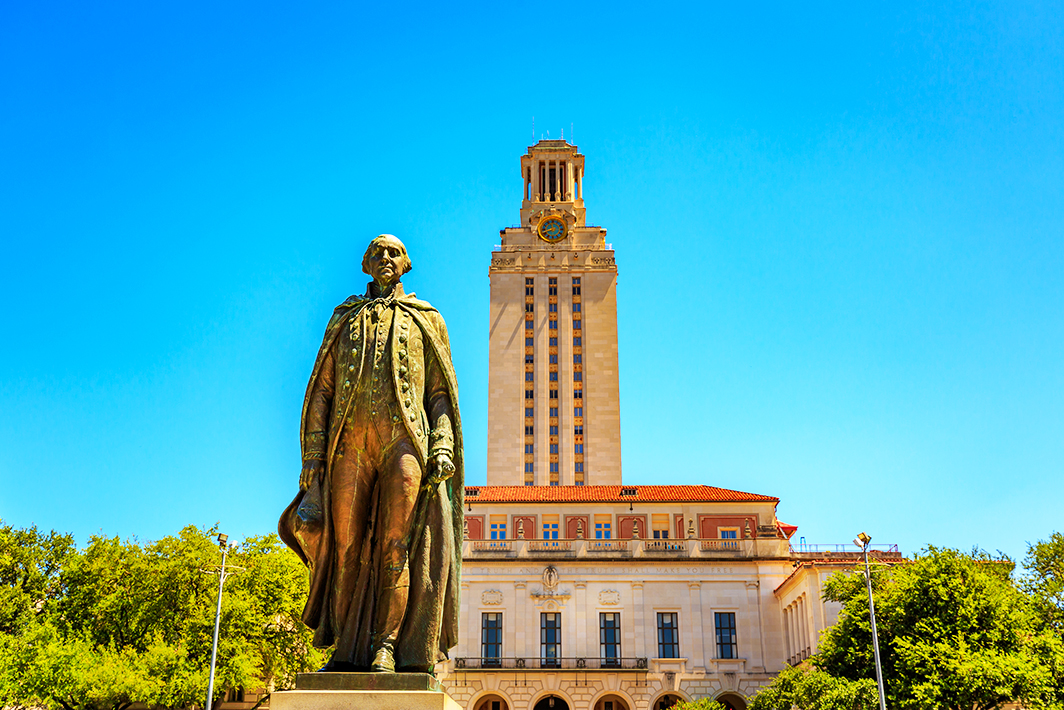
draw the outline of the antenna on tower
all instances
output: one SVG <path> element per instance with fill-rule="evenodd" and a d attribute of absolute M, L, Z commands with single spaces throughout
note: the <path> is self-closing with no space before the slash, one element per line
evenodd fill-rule
<path fill-rule="evenodd" d="M 570 142 L 575 146 L 574 126 L 573 122 L 571 125 Z"/>
<path fill-rule="evenodd" d="M 561 138 L 564 142 L 564 128 L 562 128 L 561 131 Z"/>
<path fill-rule="evenodd" d="M 535 127 L 534 116 L 532 116 L 532 139 L 534 144 L 536 142 L 535 135 Z"/>

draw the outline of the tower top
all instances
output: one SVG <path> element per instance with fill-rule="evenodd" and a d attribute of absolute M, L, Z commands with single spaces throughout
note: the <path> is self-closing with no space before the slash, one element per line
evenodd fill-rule
<path fill-rule="evenodd" d="M 520 160 L 524 187 L 520 218 L 522 227 L 535 228 L 547 215 L 561 219 L 566 224 L 565 233 L 585 226 L 585 212 L 583 194 L 584 157 L 575 146 L 562 139 L 544 139 L 529 147 Z"/>

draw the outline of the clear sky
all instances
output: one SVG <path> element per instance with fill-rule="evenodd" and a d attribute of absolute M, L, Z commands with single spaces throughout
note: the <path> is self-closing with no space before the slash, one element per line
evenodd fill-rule
<path fill-rule="evenodd" d="M 605 227 L 617 252 L 624 478 L 629 483 L 703 483 L 779 496 L 779 515 L 811 543 L 846 542 L 862 529 L 911 553 L 929 543 L 1022 555 L 1026 545 L 1064 528 L 1064 14 L 1061 3 L 941 3 L 910 9 L 892 3 L 819 5 L 732 3 L 438 3 L 4 2 L 0 16 L 0 515 L 11 524 L 151 539 L 216 520 L 233 537 L 269 531 L 297 488 L 299 412 L 307 378 L 331 308 L 366 285 L 358 263 L 368 238 L 385 231 L 404 238 L 415 264 L 406 286 L 437 306 L 448 321 L 459 378 L 470 484 L 485 482 L 489 258 L 500 228 L 516 223 L 522 187 L 518 159 L 535 136 L 574 138 L 585 158 L 588 221 Z"/>

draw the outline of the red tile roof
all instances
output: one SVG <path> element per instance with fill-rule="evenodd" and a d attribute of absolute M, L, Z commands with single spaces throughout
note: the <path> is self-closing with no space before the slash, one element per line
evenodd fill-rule
<path fill-rule="evenodd" d="M 769 502 L 778 503 L 779 498 L 704 485 L 636 485 L 630 486 L 611 485 L 607 486 L 466 486 L 466 501 L 491 502 L 520 502 L 524 503 L 547 502 L 596 502 Z"/>

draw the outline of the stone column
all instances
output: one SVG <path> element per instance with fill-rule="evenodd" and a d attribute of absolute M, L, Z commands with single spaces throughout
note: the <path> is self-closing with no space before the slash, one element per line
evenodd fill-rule
<path fill-rule="evenodd" d="M 588 632 L 592 622 L 587 613 L 586 589 L 587 585 L 586 581 L 578 581 L 573 583 L 575 588 L 574 618 L 575 626 L 575 644 L 570 655 L 578 657 L 592 658 L 596 656 L 588 642 Z"/>
<path fill-rule="evenodd" d="M 470 606 L 469 602 L 470 596 L 469 584 L 464 582 L 460 586 L 460 618 L 470 619 Z M 469 649 L 468 642 L 464 644 L 461 643 L 455 653 L 455 657 L 472 656 L 479 656 L 479 651 L 475 654 Z M 459 634 L 459 639 L 462 639 L 463 634 Z M 471 622 L 467 621 L 467 624 Z"/>
<path fill-rule="evenodd" d="M 692 645 L 689 652 L 680 654 L 690 659 L 688 669 L 705 669 L 704 636 L 704 630 L 702 614 L 701 593 L 701 583 L 696 581 L 688 582 L 689 592 L 688 603 L 690 607 L 689 617 L 692 633 Z"/>
<path fill-rule="evenodd" d="M 646 634 L 644 614 L 643 582 L 632 582 L 631 585 L 633 597 L 633 606 L 632 610 L 634 627 L 635 657 L 648 657 L 652 654 L 647 653 L 646 648 Z"/>
<path fill-rule="evenodd" d="M 527 649 L 528 637 L 527 631 L 530 626 L 530 621 L 527 617 L 527 586 L 525 580 L 517 580 L 513 582 L 515 598 L 513 618 L 504 621 L 509 627 L 515 630 L 513 643 L 507 648 L 503 650 L 503 656 L 527 657 L 528 653 Z"/>
<path fill-rule="evenodd" d="M 758 659 L 749 670 L 756 672 L 764 672 L 768 666 L 765 656 L 763 612 L 762 614 L 760 580 L 746 581 L 747 595 L 747 603 L 755 607 L 757 624 L 756 629 L 751 630 L 751 634 L 756 633 L 758 637 L 756 644 L 752 638 L 745 642 L 741 635 L 738 644 L 744 649 L 749 649 L 748 654 L 758 653 Z M 744 650 L 739 650 L 741 656 Z"/>

